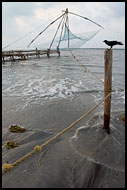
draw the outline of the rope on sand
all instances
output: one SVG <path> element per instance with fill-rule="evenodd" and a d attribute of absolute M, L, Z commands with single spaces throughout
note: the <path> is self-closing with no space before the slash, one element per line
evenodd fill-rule
<path fill-rule="evenodd" d="M 83 115 L 78 119 L 70 125 L 61 131 L 53 137 L 41 145 L 39 146 L 40 145 L 35 146 L 33 150 L 19 159 L 13 163 L 12 164 L 4 163 L 2 166 L 2 174 L 5 174 L 6 172 L 11 170 L 16 166 L 21 163 L 25 160 L 30 157 L 37 152 L 42 152 L 43 148 L 52 142 L 57 138 L 63 134 L 74 126 L 80 121 L 88 115 L 93 111 L 104 101 L 110 96 L 112 92 L 111 92 L 97 104 L 91 109 L 86 113 Z"/>

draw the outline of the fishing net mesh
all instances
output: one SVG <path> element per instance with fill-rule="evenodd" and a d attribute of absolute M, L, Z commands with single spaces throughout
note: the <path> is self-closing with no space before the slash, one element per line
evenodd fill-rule
<path fill-rule="evenodd" d="M 87 42 L 93 38 L 100 30 L 101 29 L 88 32 L 76 34 L 73 34 L 69 28 L 68 28 L 66 24 L 65 25 L 64 30 L 61 39 L 59 38 L 61 37 L 57 37 L 53 42 L 51 49 L 56 49 L 59 43 L 59 49 L 67 49 L 69 45 L 70 48 L 80 48 Z M 51 42 L 52 41 L 48 42 L 38 45 L 39 48 L 48 48 L 48 47 Z"/>

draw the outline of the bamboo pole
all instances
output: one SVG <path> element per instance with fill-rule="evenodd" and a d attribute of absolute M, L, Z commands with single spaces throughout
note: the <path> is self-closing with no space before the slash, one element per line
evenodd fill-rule
<path fill-rule="evenodd" d="M 86 17 L 79 15 L 75 13 L 69 12 L 68 10 L 68 14 L 69 13 L 82 18 L 88 20 L 93 23 L 104 29 L 102 26 L 95 22 L 90 19 L 89 19 Z M 61 10 L 64 12 L 67 12 L 63 10 Z"/>
<path fill-rule="evenodd" d="M 42 31 L 31 41 L 27 47 L 28 47 L 41 35 L 48 27 L 54 23 L 64 15 L 66 13 L 63 14 L 50 23 L 46 28 Z"/>
<path fill-rule="evenodd" d="M 64 18 L 64 14 L 59 24 L 55 34 L 49 48 L 50 50 L 53 43 L 59 29 L 62 22 Z"/>
<path fill-rule="evenodd" d="M 69 25 L 68 12 L 68 8 L 66 8 L 66 24 L 68 31 L 68 48 L 69 46 Z"/>
<path fill-rule="evenodd" d="M 105 98 L 108 94 L 108 93 L 112 91 L 112 49 L 106 49 L 104 52 L 104 96 Z M 104 127 L 103 127 L 108 134 L 110 134 L 110 120 L 111 104 L 111 94 L 104 102 Z"/>

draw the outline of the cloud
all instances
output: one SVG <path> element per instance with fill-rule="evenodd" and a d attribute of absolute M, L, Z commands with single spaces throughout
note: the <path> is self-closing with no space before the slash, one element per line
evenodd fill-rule
<path fill-rule="evenodd" d="M 3 14 L 6 14 L 8 18 L 18 16 L 27 16 L 32 15 L 34 7 L 34 5 L 31 1 L 31 3 L 27 2 L 2 2 L 2 10 Z"/>
<path fill-rule="evenodd" d="M 28 31 L 28 32 L 33 29 L 24 21 L 25 19 L 25 17 L 23 16 L 21 17 L 17 17 L 15 18 L 15 22 L 16 24 L 19 28 L 20 29 L 23 31 Z"/>
<path fill-rule="evenodd" d="M 103 3 L 106 5 L 104 6 L 110 7 L 108 8 L 112 11 L 112 15 L 115 17 L 119 17 L 117 18 L 121 17 L 125 17 L 125 2 L 109 2 L 111 3 L 108 2 Z"/>
<path fill-rule="evenodd" d="M 56 17 L 54 16 L 58 15 L 57 11 L 53 10 L 53 8 L 50 9 L 49 7 L 48 12 L 46 9 L 42 8 L 36 8 L 34 11 L 34 12 L 36 19 L 45 20 L 49 20 L 51 18 Z"/>

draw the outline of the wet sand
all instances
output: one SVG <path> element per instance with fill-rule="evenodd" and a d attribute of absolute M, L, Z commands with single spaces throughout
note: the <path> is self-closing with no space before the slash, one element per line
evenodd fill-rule
<path fill-rule="evenodd" d="M 38 105 L 26 106 L 24 109 L 16 108 L 16 104 L 19 108 L 23 101 L 22 99 L 16 99 L 11 97 L 3 98 L 2 103 L 3 101 L 2 110 L 2 121 L 3 121 L 2 125 L 3 131 L 8 129 L 8 126 L 13 123 L 18 123 L 16 124 L 22 125 L 28 129 L 35 129 L 43 131 L 49 129 L 57 132 L 73 122 L 90 109 L 96 104 L 93 101 L 93 97 L 88 94 L 78 94 L 77 93 L 72 100 L 68 99 L 63 99 L 61 98 L 43 102 L 42 105 Z"/>
<path fill-rule="evenodd" d="M 124 169 L 125 165 L 125 125 L 121 118 L 123 112 L 116 112 L 112 113 L 111 122 L 111 135 L 107 135 L 102 128 L 102 122 L 101 113 L 96 110 L 73 128 L 54 141 L 43 150 L 43 156 L 41 153 L 37 153 L 14 168 L 2 176 L 2 182 L 3 188 L 121 188 L 125 188 L 125 173 Z M 28 107 L 24 110 L 12 111 L 6 110 L 9 100 L 3 101 L 5 111 L 3 111 L 3 127 L 2 142 L 3 148 L 2 159 L 2 163 L 6 162 L 11 163 L 15 161 L 33 149 L 35 145 L 40 145 L 55 135 L 64 128 L 68 126 L 95 105 L 91 96 L 87 95 L 80 95 L 75 97 L 72 102 L 68 100 L 48 102 L 46 104 L 34 107 Z M 8 126 L 13 123 L 20 124 L 27 129 L 25 133 L 21 134 L 16 134 L 8 132 Z M 5 149 L 4 144 L 8 138 L 19 143 L 19 147 L 8 150 Z M 38 160 L 41 156 L 40 167 L 38 164 Z"/>

